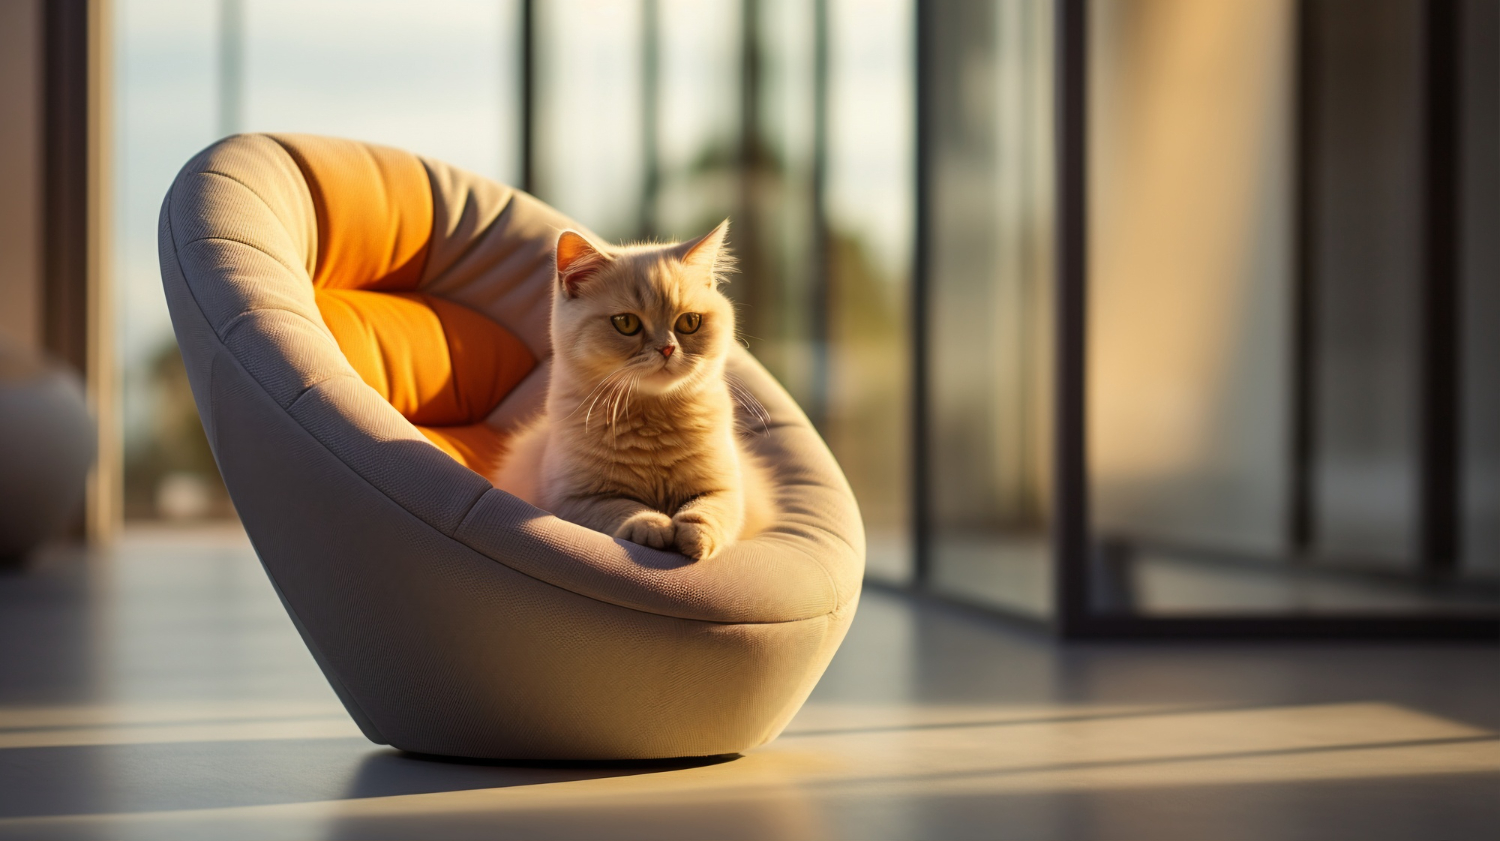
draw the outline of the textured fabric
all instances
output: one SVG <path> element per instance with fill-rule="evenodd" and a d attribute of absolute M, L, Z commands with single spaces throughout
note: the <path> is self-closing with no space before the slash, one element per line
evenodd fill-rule
<path fill-rule="evenodd" d="M 479 422 L 419 429 L 361 376 L 324 320 L 313 289 L 323 260 L 317 204 L 303 169 L 281 139 L 249 134 L 221 141 L 189 161 L 166 197 L 159 239 L 166 296 L 201 416 L 231 495 L 265 567 L 328 679 L 371 739 L 422 752 L 512 758 L 644 758 L 737 752 L 774 738 L 806 698 L 845 634 L 857 604 L 864 557 L 864 536 L 852 494 L 827 449 L 789 397 L 747 353 L 737 351 L 730 369 L 768 409 L 769 421 L 743 418 L 753 447 L 772 469 L 782 515 L 774 528 L 705 563 L 638 546 L 560 520 L 494 488 L 465 464 L 495 458 L 508 428 L 538 411 L 546 393 L 552 245 L 559 229 L 578 226 L 531 197 L 434 161 L 420 160 L 433 203 L 425 257 L 381 258 L 394 272 L 421 262 L 414 294 L 473 309 L 513 334 L 540 363 Z M 330 140 L 331 162 L 359 179 L 389 179 L 378 150 Z"/>
<path fill-rule="evenodd" d="M 478 422 L 491 413 L 503 397 L 528 374 L 536 362 L 525 346 L 502 326 L 463 305 L 417 293 L 387 293 L 359 290 L 319 290 L 316 297 L 319 310 L 340 348 L 360 377 L 406 418 L 418 425 L 465 425 Z"/>
<path fill-rule="evenodd" d="M 485 423 L 453 426 L 420 426 L 416 427 L 429 441 L 457 461 L 480 475 L 492 475 L 500 467 L 506 448 L 507 436 L 503 430 Z"/>
<path fill-rule="evenodd" d="M 415 155 L 391 148 L 326 137 L 286 134 L 272 137 L 289 152 L 304 177 L 316 215 L 319 247 L 312 283 L 316 288 L 385 290 L 409 290 L 417 287 L 426 261 L 433 223 L 432 192 L 421 163 Z"/>

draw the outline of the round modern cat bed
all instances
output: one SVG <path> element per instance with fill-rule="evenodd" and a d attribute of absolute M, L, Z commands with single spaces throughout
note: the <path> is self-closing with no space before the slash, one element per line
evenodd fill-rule
<path fill-rule="evenodd" d="M 507 430 L 539 409 L 545 392 L 553 247 L 559 230 L 580 227 L 529 195 L 411 153 L 350 141 L 299 135 L 240 135 L 217 143 L 188 162 L 171 187 L 159 218 L 160 258 L 166 295 L 200 415 L 231 497 L 272 583 L 335 692 L 371 741 L 421 753 L 511 759 L 636 759 L 718 755 L 743 751 L 773 739 L 795 714 L 827 666 L 855 614 L 864 564 L 864 535 L 854 498 L 832 455 L 792 400 L 749 354 L 739 350 L 729 367 L 769 412 L 753 444 L 772 471 L 782 514 L 777 526 L 703 563 L 632 544 L 563 521 L 493 487 L 483 476 L 503 453 Z"/>

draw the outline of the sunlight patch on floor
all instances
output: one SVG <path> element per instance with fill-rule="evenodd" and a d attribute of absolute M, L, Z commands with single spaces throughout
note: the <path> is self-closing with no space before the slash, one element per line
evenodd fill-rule
<path fill-rule="evenodd" d="M 340 705 L 322 702 L 207 701 L 203 702 L 106 704 L 57 706 L 0 707 L 0 749 L 18 748 L 255 740 L 359 737 L 361 732 Z"/>
<path fill-rule="evenodd" d="M 787 836 L 818 837 L 825 801 L 852 793 L 862 797 L 973 796 L 1128 788 L 1178 787 L 1188 796 L 1198 786 L 1494 773 L 1500 766 L 1500 734 L 1383 702 L 1249 708 L 1215 708 L 1152 705 L 1078 706 L 809 706 L 781 740 L 731 762 L 625 776 L 421 794 L 233 808 L 0 820 L 0 836 L 58 837 L 108 826 L 115 837 L 319 835 L 329 826 L 348 820 L 428 816 L 435 820 L 526 815 L 623 814 L 654 803 L 665 809 L 728 804 L 767 810 Z M 282 727 L 287 733 L 312 721 L 293 717 L 274 721 L 269 707 L 264 721 L 238 723 L 163 723 L 142 712 L 151 725 L 186 734 L 191 728 Z"/>

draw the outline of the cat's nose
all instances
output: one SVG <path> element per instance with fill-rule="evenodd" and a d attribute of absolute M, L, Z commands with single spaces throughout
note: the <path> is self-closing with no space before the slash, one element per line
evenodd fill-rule
<path fill-rule="evenodd" d="M 664 358 L 669 358 L 675 350 L 675 346 L 670 344 L 660 347 L 660 351 Z"/>

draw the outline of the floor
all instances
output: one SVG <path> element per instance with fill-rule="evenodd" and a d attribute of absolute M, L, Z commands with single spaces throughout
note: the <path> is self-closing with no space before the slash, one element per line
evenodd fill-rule
<path fill-rule="evenodd" d="M 512 766 L 419 759 L 365 742 L 339 706 L 282 611 L 242 535 L 229 531 L 135 532 L 109 554 L 53 549 L 24 571 L 0 573 L 0 838 L 342 838 L 1115 839 L 1491 839 L 1500 836 L 1500 648 L 1480 645 L 1298 644 L 1108 644 L 1066 647 L 979 615 L 877 591 L 868 592 L 847 643 L 801 715 L 777 742 L 740 757 L 708 764 Z"/>

